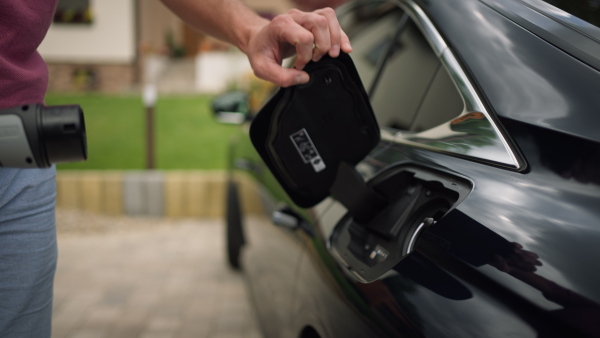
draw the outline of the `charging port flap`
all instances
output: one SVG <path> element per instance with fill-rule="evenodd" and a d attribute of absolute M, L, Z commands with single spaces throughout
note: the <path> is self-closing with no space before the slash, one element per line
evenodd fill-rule
<path fill-rule="evenodd" d="M 304 69 L 310 76 L 310 83 L 280 89 L 259 112 L 250 127 L 250 137 L 255 148 L 280 184 L 292 200 L 300 207 L 312 207 L 330 195 L 330 190 L 336 178 L 340 163 L 347 163 L 352 166 L 362 160 L 380 141 L 380 132 L 367 95 L 359 76 L 349 55 L 342 53 L 337 59 L 325 55 L 320 61 L 309 63 Z"/>

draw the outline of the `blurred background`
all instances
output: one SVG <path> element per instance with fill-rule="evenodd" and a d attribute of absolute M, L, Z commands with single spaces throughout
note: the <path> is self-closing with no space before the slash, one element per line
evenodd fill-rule
<path fill-rule="evenodd" d="M 235 48 L 193 30 L 174 15 L 158 0 L 60 0 L 52 25 L 39 51 L 48 64 L 50 79 L 46 105 L 80 104 L 85 114 L 89 156 L 85 162 L 57 165 L 57 219 L 59 259 L 55 283 L 53 337 L 261 337 L 241 276 L 227 267 L 224 256 L 223 204 L 227 145 L 240 126 L 220 124 L 213 118 L 210 105 L 216 94 L 234 91 L 248 92 L 250 109 L 257 109 L 273 89 L 271 85 L 254 77 L 246 57 Z M 247 5 L 268 19 L 299 5 L 286 0 L 246 0 Z M 260 205 L 244 205 L 247 212 L 261 214 Z M 252 195 L 253 187 L 248 184 L 241 190 Z"/>
<path fill-rule="evenodd" d="M 208 109 L 212 95 L 233 90 L 250 90 L 261 86 L 262 82 L 254 78 L 245 56 L 235 48 L 191 29 L 167 9 L 160 1 L 122 0 L 60 0 L 53 24 L 39 50 L 49 66 L 50 80 L 46 104 L 80 103 L 84 109 L 88 127 L 90 156 L 87 162 L 63 165 L 58 169 L 145 169 L 144 149 L 145 131 L 145 107 L 142 100 L 143 89 L 156 91 L 156 169 L 222 169 L 224 164 L 223 153 L 231 128 L 214 124 Z M 266 18 L 291 9 L 292 3 L 285 0 L 249 0 L 248 5 Z M 198 145 L 195 149 L 183 145 Z"/>

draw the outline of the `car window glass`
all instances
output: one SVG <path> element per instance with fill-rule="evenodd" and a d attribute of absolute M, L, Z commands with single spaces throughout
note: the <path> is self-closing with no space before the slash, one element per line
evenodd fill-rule
<path fill-rule="evenodd" d="M 381 127 L 389 127 L 400 129 L 409 130 L 423 97 L 439 66 L 440 62 L 416 26 L 411 22 L 406 26 L 405 31 L 401 34 L 392 49 L 391 55 L 386 61 L 379 81 L 371 99 L 372 106 Z"/>
<path fill-rule="evenodd" d="M 438 69 L 412 124 L 409 130 L 418 132 L 435 127 L 456 117 L 463 111 L 464 103 L 462 98 L 445 68 L 441 65 Z"/>
<path fill-rule="evenodd" d="M 383 57 L 387 46 L 393 38 L 399 20 L 402 14 L 400 11 L 392 11 L 382 18 L 361 27 L 364 29 L 355 29 L 353 34 L 349 35 L 353 49 L 352 58 L 366 90 L 368 91 L 375 76 L 380 59 Z"/>
<path fill-rule="evenodd" d="M 350 8 L 338 8 L 338 20 L 345 33 L 351 38 L 355 33 L 360 31 L 370 24 L 376 21 L 388 13 L 393 10 L 398 10 L 395 4 L 387 2 L 365 2 Z"/>
<path fill-rule="evenodd" d="M 460 114 L 463 106 L 462 99 L 447 72 L 423 35 L 413 22 L 409 22 L 405 29 L 400 35 L 394 46 L 389 57 L 385 62 L 382 73 L 371 98 L 371 102 L 376 116 L 381 127 L 412 131 L 421 131 L 443 123 Z"/>

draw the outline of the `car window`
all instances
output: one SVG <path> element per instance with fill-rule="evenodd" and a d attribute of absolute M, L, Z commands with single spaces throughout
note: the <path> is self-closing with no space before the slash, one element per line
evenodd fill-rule
<path fill-rule="evenodd" d="M 463 109 L 462 99 L 446 70 L 418 28 L 413 22 L 409 22 L 393 47 L 389 57 L 385 62 L 381 75 L 371 98 L 371 102 L 376 116 L 381 127 L 412 131 L 421 131 L 439 125 L 459 115 Z"/>
<path fill-rule="evenodd" d="M 463 100 L 445 68 L 441 65 L 437 70 L 429 89 L 426 94 L 413 122 L 408 130 L 418 132 L 433 128 L 456 117 L 462 113 L 464 106 Z"/>
<path fill-rule="evenodd" d="M 374 79 L 380 61 L 384 56 L 386 49 L 393 37 L 402 14 L 399 10 L 395 10 L 374 21 L 369 22 L 362 25 L 358 28 L 354 28 L 349 36 L 353 47 L 352 58 L 366 90 L 368 91 Z"/>
<path fill-rule="evenodd" d="M 345 33 L 350 37 L 354 36 L 354 34 L 362 30 L 366 27 L 379 19 L 391 11 L 398 10 L 398 7 L 394 4 L 390 2 L 364 2 L 362 3 L 352 3 L 340 6 L 337 10 L 339 22 Z"/>

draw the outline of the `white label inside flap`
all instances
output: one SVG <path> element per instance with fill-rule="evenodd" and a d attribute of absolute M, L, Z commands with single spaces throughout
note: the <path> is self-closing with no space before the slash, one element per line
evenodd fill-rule
<path fill-rule="evenodd" d="M 315 171 L 315 172 L 319 172 L 325 169 L 326 165 L 321 157 L 307 132 L 305 128 L 304 128 L 299 131 L 289 136 L 298 151 L 304 162 L 305 163 L 310 163 Z"/>

